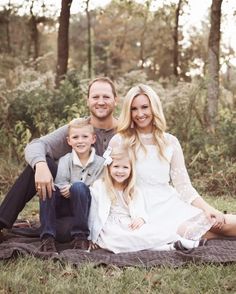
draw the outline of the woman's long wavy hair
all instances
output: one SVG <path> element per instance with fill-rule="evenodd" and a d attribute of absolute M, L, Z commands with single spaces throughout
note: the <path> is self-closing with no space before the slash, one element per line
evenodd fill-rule
<path fill-rule="evenodd" d="M 120 116 L 118 121 L 118 125 L 117 132 L 121 134 L 124 139 L 125 144 L 127 144 L 133 149 L 136 154 L 138 148 L 142 148 L 146 151 L 144 144 L 143 144 L 138 131 L 134 123 L 134 127 L 132 127 L 131 106 L 133 101 L 137 96 L 141 95 L 145 95 L 149 99 L 153 116 L 153 126 L 152 130 L 154 138 L 154 142 L 161 157 L 165 159 L 164 150 L 167 145 L 167 143 L 164 137 L 164 133 L 166 129 L 166 122 L 163 111 L 162 105 L 159 97 L 151 87 L 147 85 L 142 84 L 138 84 L 130 89 L 124 99 Z"/>
<path fill-rule="evenodd" d="M 128 158 L 129 162 L 131 166 L 131 171 L 129 176 L 127 180 L 125 180 L 123 190 L 124 199 L 127 206 L 134 197 L 135 193 L 135 185 L 136 179 L 135 168 L 134 163 L 135 165 L 135 160 L 134 155 L 132 150 L 127 147 L 129 146 L 124 145 L 120 145 L 118 146 L 113 148 L 110 156 L 111 156 L 112 160 L 118 160 L 126 158 Z M 116 191 L 114 187 L 114 181 L 110 173 L 110 168 L 112 164 L 111 162 L 111 164 L 105 167 L 103 181 L 104 179 L 105 186 L 112 203 L 115 203 L 117 198 Z"/>

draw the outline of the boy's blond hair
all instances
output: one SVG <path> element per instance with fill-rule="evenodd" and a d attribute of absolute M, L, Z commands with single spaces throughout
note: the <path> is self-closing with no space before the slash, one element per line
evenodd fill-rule
<path fill-rule="evenodd" d="M 95 134 L 95 132 L 94 128 L 91 124 L 90 122 L 90 118 L 76 118 L 69 122 L 68 127 L 68 134 L 70 134 L 70 130 L 73 128 L 80 128 L 87 127 L 89 131 L 93 134 Z"/>

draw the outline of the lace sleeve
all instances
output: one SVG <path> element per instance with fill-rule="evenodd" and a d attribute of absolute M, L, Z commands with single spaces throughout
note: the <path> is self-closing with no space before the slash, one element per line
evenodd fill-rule
<path fill-rule="evenodd" d="M 192 203 L 193 200 L 200 196 L 196 190 L 194 188 L 191 183 L 185 164 L 185 162 L 182 149 L 179 142 L 177 138 L 171 135 L 170 134 L 170 139 L 171 145 L 173 148 L 173 155 L 171 159 L 170 166 L 170 176 L 173 184 L 175 188 L 178 192 L 179 193 L 182 200 L 188 203 Z"/>
<path fill-rule="evenodd" d="M 119 134 L 115 134 L 117 135 L 114 135 L 111 139 L 109 143 L 109 146 L 113 148 L 113 147 L 121 145 L 123 140 L 122 139 L 121 135 Z"/>

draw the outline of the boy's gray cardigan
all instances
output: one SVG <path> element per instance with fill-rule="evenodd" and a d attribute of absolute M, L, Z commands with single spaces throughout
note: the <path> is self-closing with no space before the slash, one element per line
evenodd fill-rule
<path fill-rule="evenodd" d="M 59 159 L 58 168 L 55 183 L 58 188 L 62 188 L 66 185 L 74 183 L 80 181 L 84 182 L 85 184 L 89 186 L 97 179 L 98 179 L 102 172 L 104 167 L 104 158 L 101 157 L 95 154 L 95 149 L 92 147 L 90 156 L 85 166 L 83 167 L 79 159 L 74 150 L 70 153 L 68 153 Z"/>

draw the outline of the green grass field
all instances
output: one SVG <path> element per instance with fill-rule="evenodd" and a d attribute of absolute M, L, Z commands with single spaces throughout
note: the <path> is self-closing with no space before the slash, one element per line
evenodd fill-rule
<path fill-rule="evenodd" d="M 45 261 L 31 257 L 20 257 L 6 261 L 0 261 L 0 293 L 86 293 L 182 293 L 187 293 L 191 294 L 200 293 L 236 293 L 236 264 L 220 265 L 198 265 L 190 264 L 187 266 L 175 269 L 169 267 L 135 268 L 100 267 L 94 268 L 91 263 L 80 268 L 75 268 L 70 265 L 46 260 Z M 209 202 L 219 209 L 234 212 L 236 211 L 236 202 L 234 198 L 225 197 L 217 198 L 205 197 Z M 29 204 L 21 215 L 21 217 L 37 218 L 38 212 L 37 197 Z"/>

